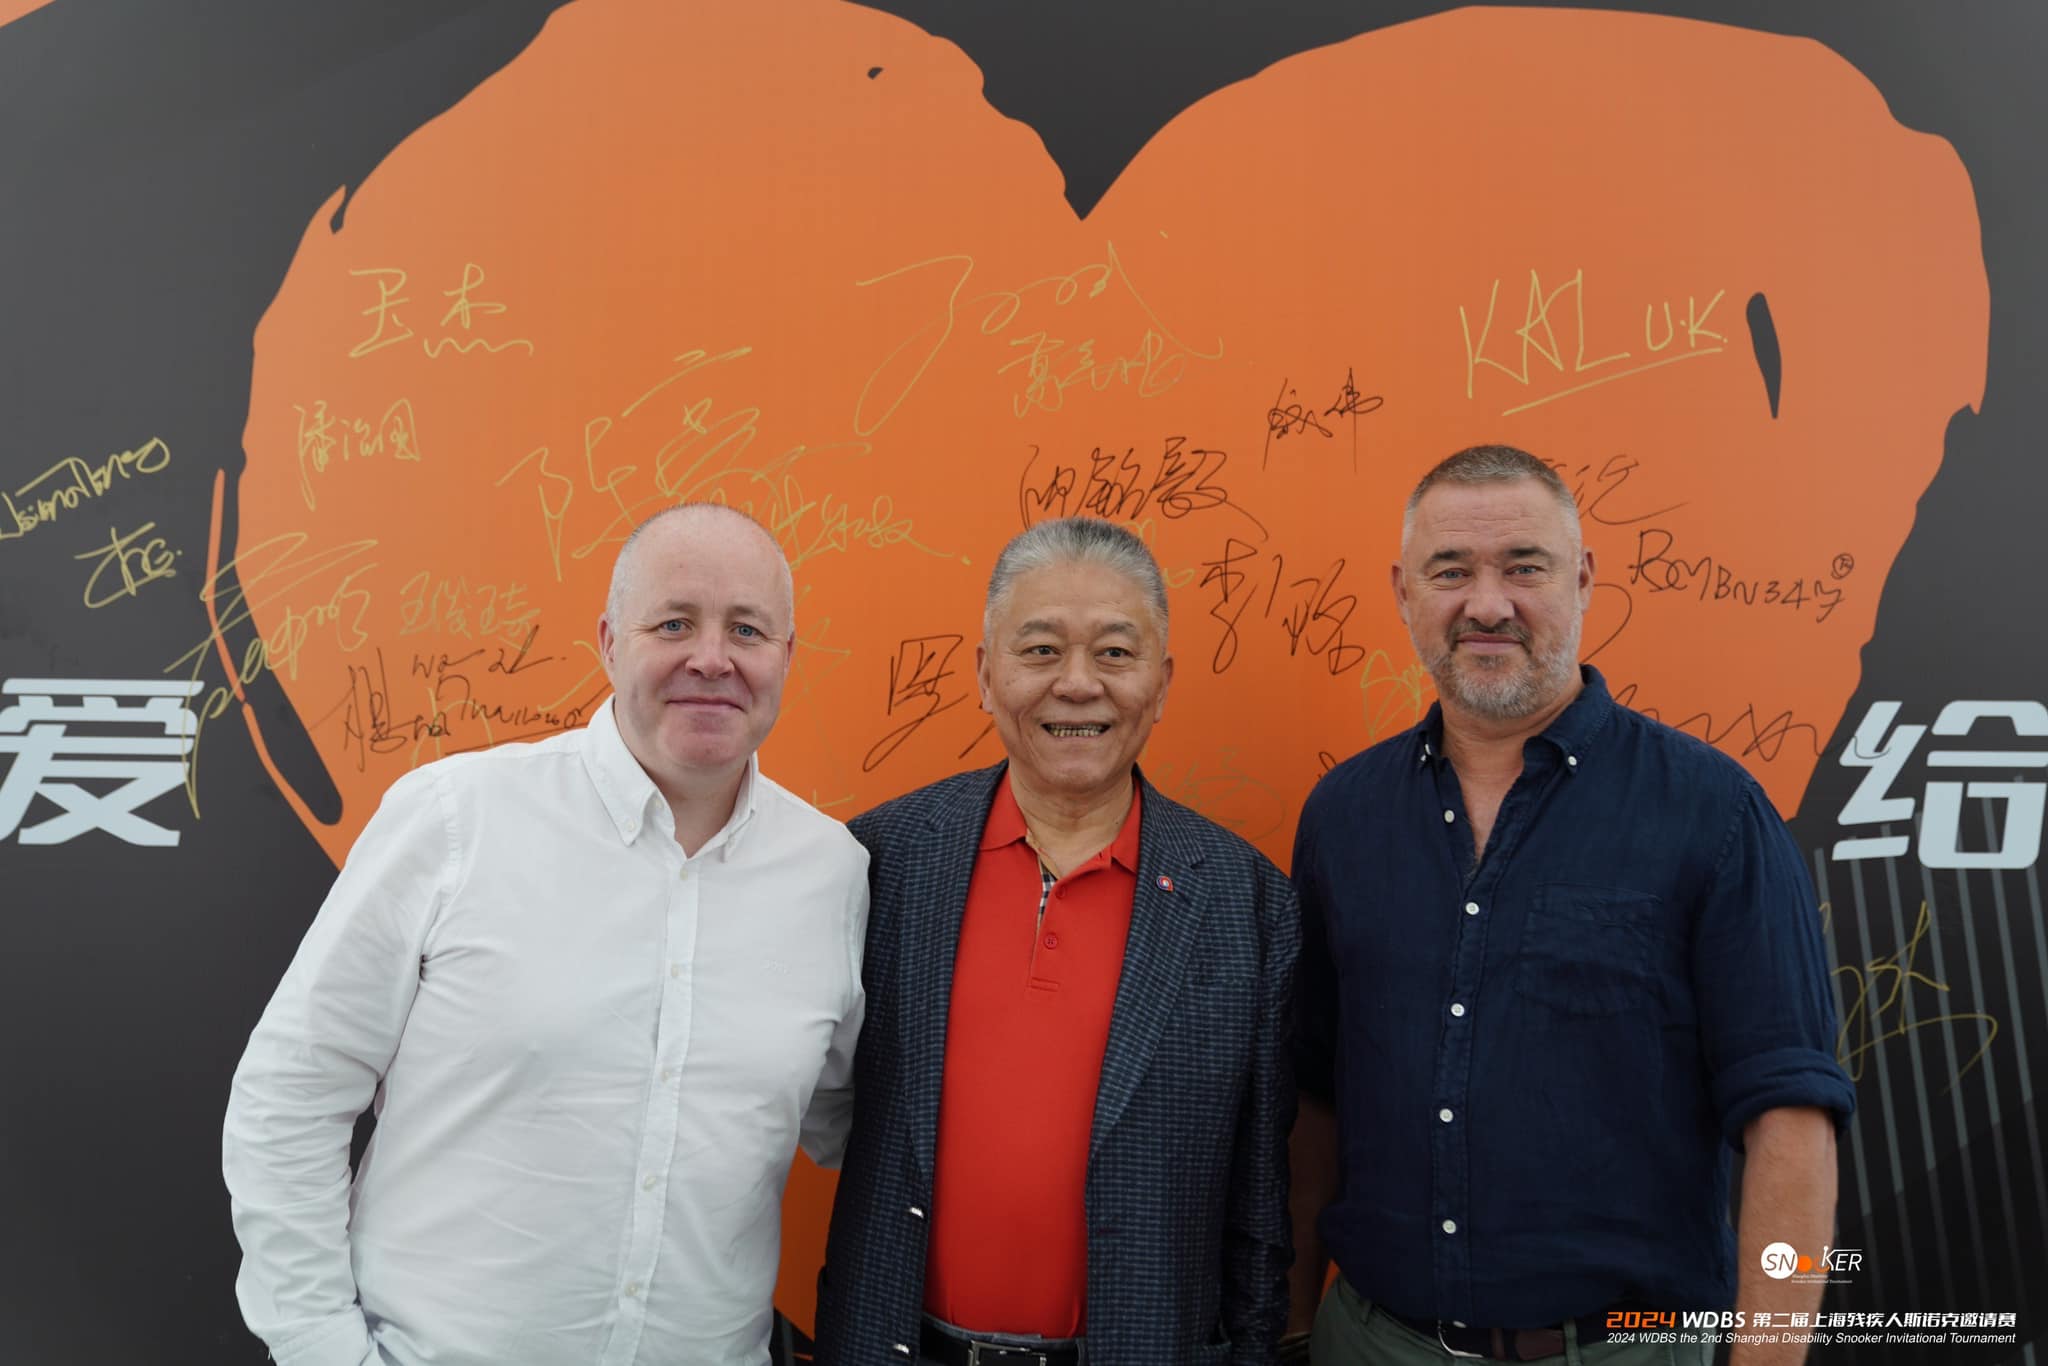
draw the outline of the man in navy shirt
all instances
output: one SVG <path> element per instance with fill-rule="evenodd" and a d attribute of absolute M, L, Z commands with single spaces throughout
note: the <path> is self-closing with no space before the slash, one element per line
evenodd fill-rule
<path fill-rule="evenodd" d="M 1711 1362 L 1713 1348 L 1606 1341 L 1610 1309 L 1811 1311 L 1819 1284 L 1766 1276 L 1763 1251 L 1778 1242 L 1816 1258 L 1831 1238 L 1836 1185 L 1835 1130 L 1854 1109 L 1853 1089 L 1832 1055 L 1835 1027 L 1819 914 L 1797 849 L 1759 786 L 1732 759 L 1616 703 L 1577 649 L 1595 575 L 1570 492 L 1547 464 L 1511 447 L 1473 447 L 1437 465 L 1410 496 L 1392 588 L 1440 700 L 1418 726 L 1338 765 L 1314 790 L 1303 813 L 1292 867 L 1304 916 L 1297 1067 L 1301 1107 L 1293 1144 L 1297 1261 L 1292 1328 L 1312 1328 L 1315 1366 L 1454 1359 Z M 1738 1345 L 1737 1366 L 1801 1359 L 1801 1345 Z M 1747 1154 L 1738 1227 L 1729 1227 L 1731 1149 Z M 1329 1259 L 1341 1276 L 1316 1308 Z"/>

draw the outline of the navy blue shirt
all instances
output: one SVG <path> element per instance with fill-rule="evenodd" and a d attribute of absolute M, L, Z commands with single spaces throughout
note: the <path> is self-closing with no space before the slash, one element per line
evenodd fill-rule
<path fill-rule="evenodd" d="M 1585 667 L 1583 692 L 1524 752 L 1524 770 L 1502 802 L 1478 866 L 1457 776 L 1441 752 L 1441 713 L 1336 767 L 1315 788 L 1303 811 L 1292 867 L 1304 920 L 1297 1068 L 1300 1090 L 1333 1105 L 1338 1118 L 1341 1190 L 1318 1226 L 1336 1264 L 1360 1294 L 1401 1314 L 1504 1329 L 1548 1325 L 1623 1303 L 1663 1309 L 1723 1308 L 1733 1300 L 1737 1272 L 1729 1205 L 1730 1156 L 1750 1119 L 1775 1106 L 1821 1106 L 1847 1119 L 1855 1093 L 1833 1056 L 1835 1021 L 1816 900 L 1794 843 L 1763 792 L 1738 764 L 1699 741 L 1614 703 L 1597 671 Z"/>

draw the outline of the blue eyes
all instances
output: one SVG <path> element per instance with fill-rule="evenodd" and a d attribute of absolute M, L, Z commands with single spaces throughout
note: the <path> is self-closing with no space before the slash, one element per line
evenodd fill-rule
<path fill-rule="evenodd" d="M 752 623 L 741 622 L 732 624 L 729 630 L 736 643 L 751 645 L 767 642 L 773 639 L 764 631 Z M 692 624 L 685 619 L 673 618 L 661 622 L 653 629 L 667 638 L 678 639 L 684 638 L 692 633 Z"/>

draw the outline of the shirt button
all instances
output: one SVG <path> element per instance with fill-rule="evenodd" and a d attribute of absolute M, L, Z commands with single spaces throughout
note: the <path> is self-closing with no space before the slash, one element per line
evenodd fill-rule
<path fill-rule="evenodd" d="M 898 1354 L 908 1358 L 911 1354 L 911 1350 L 908 1345 L 901 1343 L 892 1344 L 892 1350 Z"/>
<path fill-rule="evenodd" d="M 680 965 L 672 963 L 669 968 L 669 975 L 673 978 L 678 978 L 680 975 Z"/>
<path fill-rule="evenodd" d="M 1455 822 L 1455 812 L 1447 808 L 1443 813 L 1443 818 L 1446 824 Z"/>
<path fill-rule="evenodd" d="M 1466 1014 L 1466 1009 L 1462 1003 L 1453 1003 L 1450 1007 L 1450 1012 L 1453 1017 L 1462 1017 Z"/>
<path fill-rule="evenodd" d="M 1578 763 L 1577 757 L 1569 754 L 1566 758 L 1567 765 L 1571 767 L 1576 767 Z"/>
<path fill-rule="evenodd" d="M 1048 933 L 1044 937 L 1042 942 L 1047 949 L 1057 949 L 1059 941 L 1056 934 Z"/>
<path fill-rule="evenodd" d="M 908 1207 L 908 1212 L 913 1218 L 925 1219 L 925 1211 L 920 1207 L 913 1205 Z"/>
<path fill-rule="evenodd" d="M 671 1081 L 674 1075 L 673 1068 L 665 1067 L 661 1070 L 660 1079 L 665 1083 Z"/>
<path fill-rule="evenodd" d="M 648 1175 L 643 1180 L 642 1187 L 644 1191 L 650 1191 L 654 1190 L 658 1179 L 653 1175 Z"/>
<path fill-rule="evenodd" d="M 640 1289 L 639 1283 L 635 1282 L 629 1282 L 625 1287 L 625 1295 L 630 1298 L 637 1297 Z"/>
<path fill-rule="evenodd" d="M 1455 1234 L 1457 1230 L 1457 1223 L 1453 1220 L 1447 1219 L 1443 1221 L 1441 1226 L 1444 1233 L 1449 1234 Z"/>
<path fill-rule="evenodd" d="M 1479 905 L 1475 902 L 1467 902 L 1463 909 L 1468 916 L 1476 916 L 1480 911 Z"/>
<path fill-rule="evenodd" d="M 1452 1110 L 1448 1108 L 1439 1109 L 1438 1116 L 1441 1122 L 1448 1123 L 1452 1122 L 1454 1116 Z"/>

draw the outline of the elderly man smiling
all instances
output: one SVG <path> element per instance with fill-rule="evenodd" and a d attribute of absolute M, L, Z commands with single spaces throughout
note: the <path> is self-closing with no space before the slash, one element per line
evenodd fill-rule
<path fill-rule="evenodd" d="M 1282 1035 L 1299 938 L 1293 899 L 1279 871 L 1245 842 L 1156 792 L 1135 767 L 1172 680 L 1165 588 L 1157 565 L 1135 534 L 1107 522 L 1078 518 L 1040 524 L 1008 544 L 992 572 L 977 663 L 980 692 L 1008 762 L 941 781 L 859 817 L 851 828 L 871 854 L 872 913 L 865 973 L 871 1013 L 857 1059 L 854 1127 L 832 1221 L 818 1317 L 819 1360 L 827 1365 L 884 1362 L 1130 1366 L 1269 1362 L 1286 1310 L 1285 1142 L 1293 1105 Z"/>

